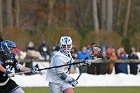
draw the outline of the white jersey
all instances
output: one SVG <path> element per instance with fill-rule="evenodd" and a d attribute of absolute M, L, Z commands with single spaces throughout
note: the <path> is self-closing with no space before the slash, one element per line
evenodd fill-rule
<path fill-rule="evenodd" d="M 65 66 L 57 68 L 53 68 L 48 70 L 48 74 L 47 74 L 49 78 L 49 82 L 58 83 L 63 83 L 64 81 L 60 79 L 60 78 L 59 74 L 62 73 L 70 74 L 69 73 L 69 72 L 71 65 L 67 65 L 69 66 Z M 72 59 L 71 54 L 68 54 L 68 56 L 64 55 L 63 53 L 59 51 L 59 52 L 56 53 L 52 58 L 50 65 L 50 67 L 63 65 L 68 64 L 74 62 L 73 57 Z"/>

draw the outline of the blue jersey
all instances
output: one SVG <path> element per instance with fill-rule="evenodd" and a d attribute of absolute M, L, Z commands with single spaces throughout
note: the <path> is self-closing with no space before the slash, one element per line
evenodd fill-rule
<path fill-rule="evenodd" d="M 88 52 L 84 53 L 80 51 L 79 53 L 78 51 L 78 59 L 83 60 L 90 59 L 90 56 Z"/>

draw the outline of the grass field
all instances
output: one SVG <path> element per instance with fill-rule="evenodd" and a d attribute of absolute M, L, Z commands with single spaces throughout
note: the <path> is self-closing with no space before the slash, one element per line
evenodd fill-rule
<path fill-rule="evenodd" d="M 140 87 L 78 87 L 76 88 L 75 89 L 75 93 L 140 93 Z M 41 87 L 39 88 L 23 88 L 25 92 L 26 93 L 49 93 L 49 91 L 48 87 Z"/>

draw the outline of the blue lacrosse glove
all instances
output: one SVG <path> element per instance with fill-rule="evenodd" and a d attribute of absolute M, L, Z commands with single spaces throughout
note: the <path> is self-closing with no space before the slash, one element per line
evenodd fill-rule
<path fill-rule="evenodd" d="M 40 73 L 39 72 L 37 67 L 33 66 L 31 69 L 31 73 L 36 74 Z"/>
<path fill-rule="evenodd" d="M 7 69 L 5 75 L 6 73 L 6 77 L 7 75 L 10 79 L 10 77 L 14 77 L 14 73 L 9 69 Z"/>
<path fill-rule="evenodd" d="M 68 83 L 71 83 L 74 88 L 78 83 L 78 81 L 77 80 L 72 78 L 72 80 Z"/>

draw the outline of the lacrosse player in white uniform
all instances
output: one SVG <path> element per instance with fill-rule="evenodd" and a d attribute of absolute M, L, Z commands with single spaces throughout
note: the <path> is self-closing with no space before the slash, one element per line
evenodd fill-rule
<path fill-rule="evenodd" d="M 69 73 L 69 71 L 71 67 L 71 65 L 67 65 L 69 66 L 65 66 L 57 68 L 53 68 L 48 70 L 49 80 L 49 85 L 50 93 L 74 93 L 74 87 L 78 84 L 77 80 L 68 75 Z M 52 58 L 50 65 L 50 67 L 63 65 L 72 63 L 73 62 L 75 61 L 73 59 L 70 52 L 72 47 L 72 41 L 71 37 L 67 36 L 62 36 L 60 39 L 60 51 L 55 54 Z"/>

